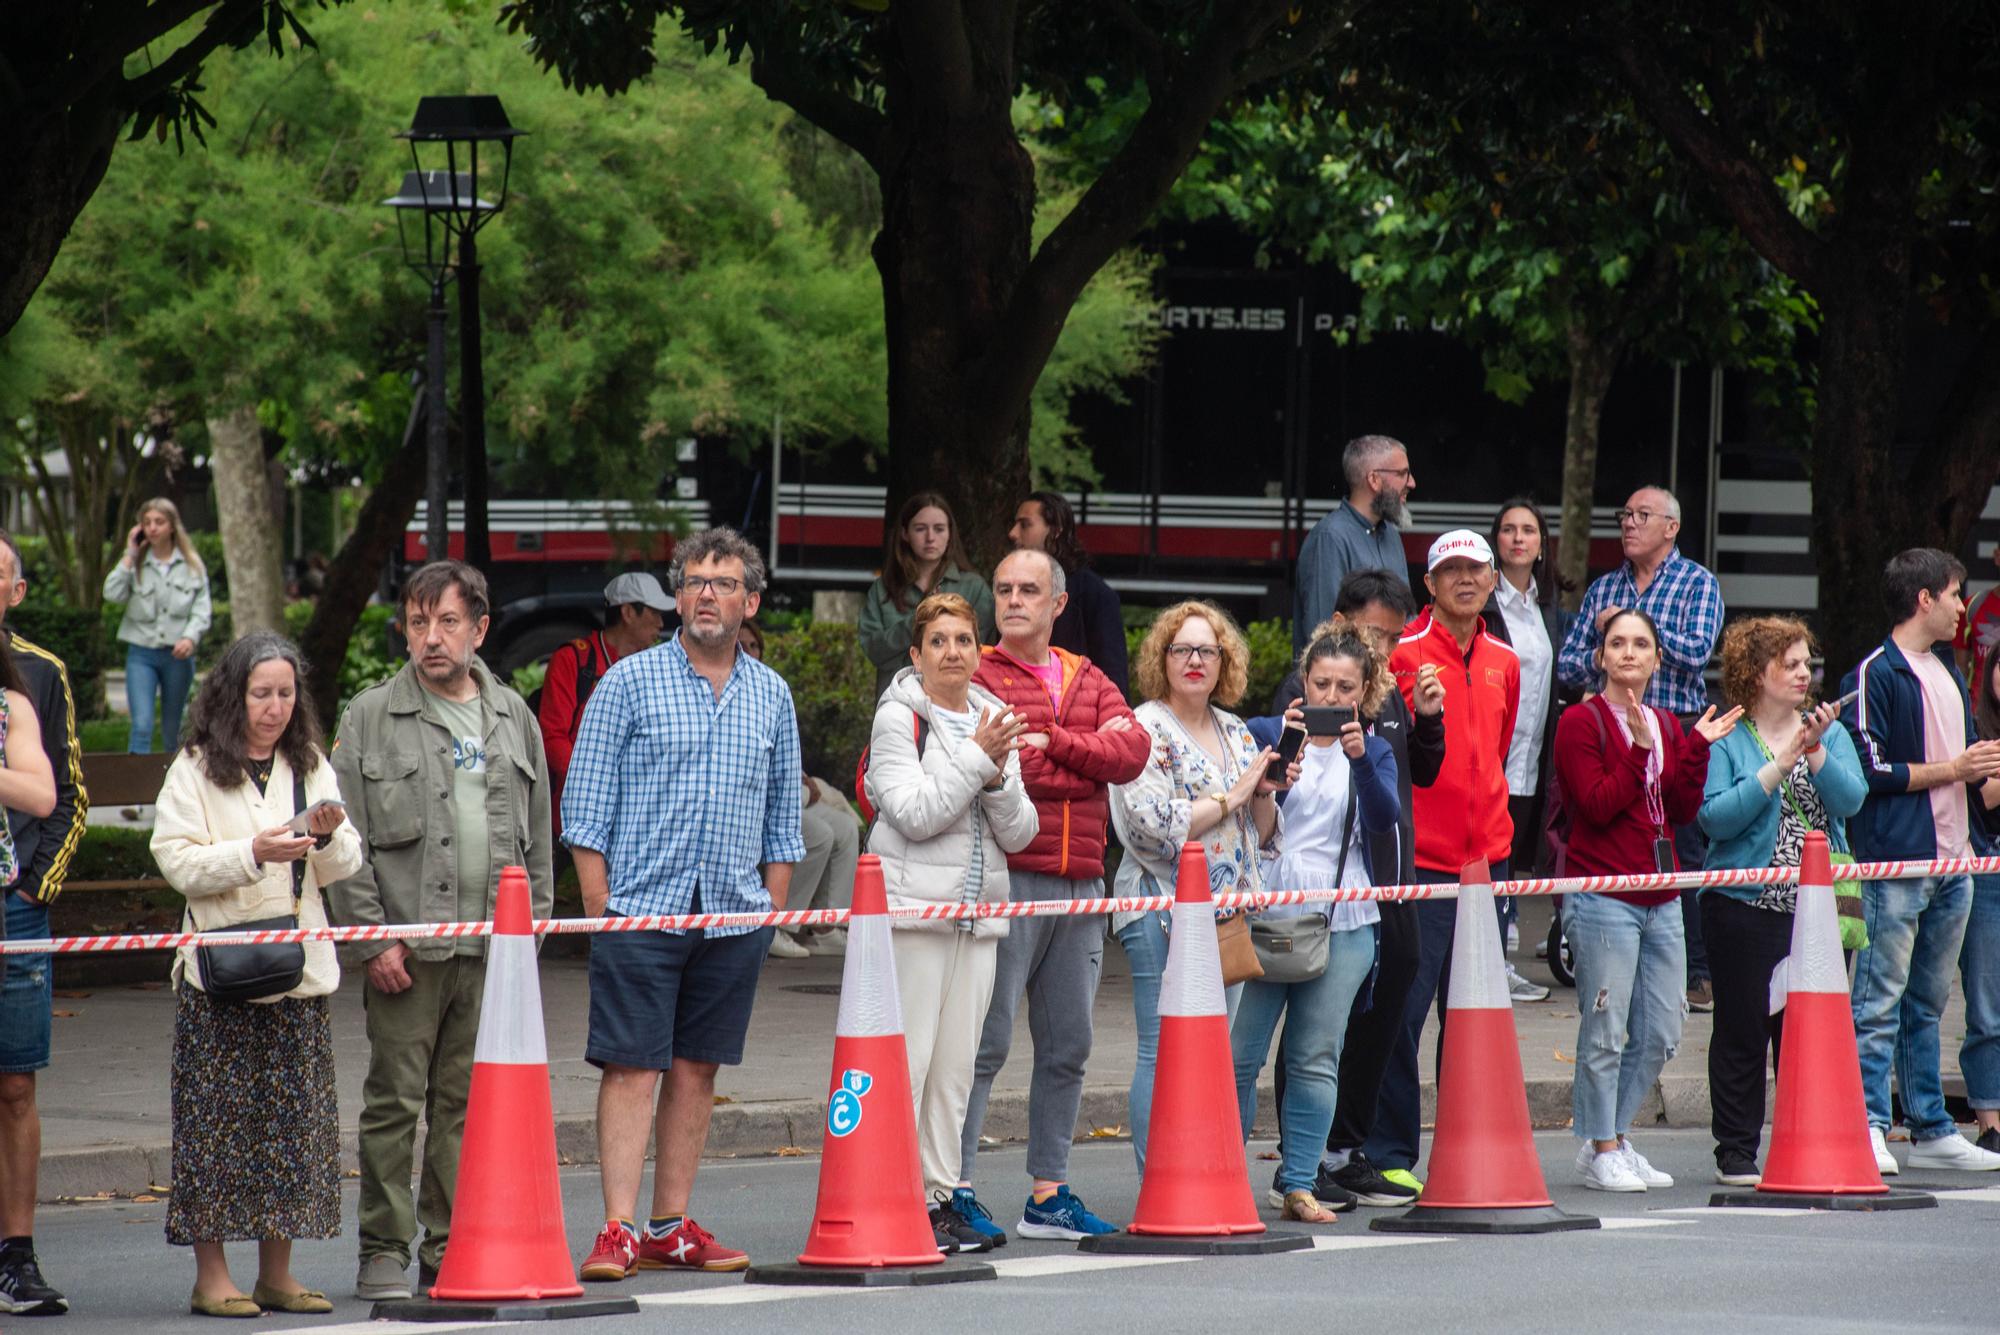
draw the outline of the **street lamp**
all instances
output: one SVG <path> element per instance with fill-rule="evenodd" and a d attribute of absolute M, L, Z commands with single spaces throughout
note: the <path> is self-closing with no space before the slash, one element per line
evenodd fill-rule
<path fill-rule="evenodd" d="M 495 207 L 474 197 L 472 177 L 462 174 L 451 180 L 442 172 L 406 172 L 400 192 L 382 203 L 397 210 L 399 234 L 406 263 L 430 282 L 431 296 L 427 316 L 427 355 L 425 376 L 426 460 L 426 556 L 437 560 L 448 554 L 448 455 L 445 348 L 445 283 L 452 277 L 451 236 L 445 220 L 449 213 L 462 207 L 472 213 Z"/>
<path fill-rule="evenodd" d="M 488 518 L 488 468 L 484 429 L 483 368 L 479 322 L 479 274 L 475 233 L 506 205 L 508 194 L 513 140 L 525 132 L 511 125 L 497 95 L 421 97 L 410 128 L 397 136 L 409 140 L 419 189 L 425 200 L 427 251 L 431 218 L 443 228 L 438 254 L 444 254 L 444 241 L 455 238 L 459 250 L 454 267 L 459 286 L 461 355 L 461 425 L 464 442 L 465 486 L 464 560 L 483 570 L 491 564 Z M 499 146 L 497 201 L 479 198 L 481 145 L 487 145 L 488 182 L 496 166 L 490 145 Z M 433 559 L 446 554 L 440 545 L 430 551 Z M 441 188 L 432 197 L 432 182 Z M 428 526 L 437 532 L 440 519 Z"/>

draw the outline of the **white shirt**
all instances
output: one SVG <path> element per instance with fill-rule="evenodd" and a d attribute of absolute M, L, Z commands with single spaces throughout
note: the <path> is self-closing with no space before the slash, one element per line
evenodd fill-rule
<path fill-rule="evenodd" d="M 1350 759 L 1338 744 L 1322 747 L 1308 744 L 1300 752 L 1301 777 L 1279 809 L 1283 835 L 1275 888 L 1290 890 L 1366 887 L 1371 884 L 1367 863 L 1367 838 L 1357 815 L 1343 870 L 1340 866 L 1342 823 L 1347 813 L 1352 780 Z M 1344 931 L 1376 923 L 1381 916 L 1374 900 L 1342 903 L 1276 907 L 1266 912 L 1273 917 L 1295 916 L 1310 912 L 1328 912 L 1331 930 Z"/>
<path fill-rule="evenodd" d="M 1527 590 L 1519 591 L 1503 574 L 1498 581 L 1497 600 L 1506 629 L 1519 661 L 1520 679 L 1519 703 L 1505 768 L 1509 792 L 1513 796 L 1532 796 L 1536 791 L 1546 723 L 1555 651 L 1535 597 L 1536 587 L 1531 577 Z"/>

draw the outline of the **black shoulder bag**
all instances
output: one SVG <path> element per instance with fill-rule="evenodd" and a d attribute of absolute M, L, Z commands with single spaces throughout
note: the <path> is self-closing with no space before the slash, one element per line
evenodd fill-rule
<path fill-rule="evenodd" d="M 240 1003 L 282 996 L 300 985 L 306 960 L 303 942 L 288 942 L 217 946 L 199 945 L 196 949 L 196 965 L 201 987 L 214 1001 Z M 209 930 L 232 932 L 284 930 L 297 928 L 306 860 L 302 857 L 292 863 L 293 913 Z M 294 814 L 307 810 L 303 776 L 295 772 L 293 780 Z"/>

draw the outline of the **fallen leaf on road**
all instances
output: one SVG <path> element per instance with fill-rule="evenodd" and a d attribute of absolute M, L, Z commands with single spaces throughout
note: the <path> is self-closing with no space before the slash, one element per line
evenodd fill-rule
<path fill-rule="evenodd" d="M 786 1146 L 779 1148 L 776 1152 L 779 1157 L 800 1157 L 806 1155 L 808 1151 L 796 1146 Z"/>
<path fill-rule="evenodd" d="M 1259 1153 L 1257 1157 L 1261 1160 L 1279 1160 L 1281 1156 L 1276 1150 L 1268 1150 Z"/>
<path fill-rule="evenodd" d="M 59 1018 L 73 1018 L 77 1016 L 78 1012 L 71 1010 L 64 1010 L 59 1009 L 51 1011 L 53 1016 Z"/>
<path fill-rule="evenodd" d="M 1553 1049 L 1553 1054 L 1556 1060 L 1569 1064 L 1575 1064 L 1575 1057 L 1564 1054 L 1559 1048 Z"/>
<path fill-rule="evenodd" d="M 1088 1133 L 1088 1138 L 1102 1139 L 1119 1137 L 1128 1134 L 1123 1126 L 1114 1125 L 1112 1126 L 1094 1126 Z"/>
<path fill-rule="evenodd" d="M 159 1199 L 156 1195 L 142 1193 L 132 1196 L 131 1200 L 136 1203 L 156 1203 Z"/>
<path fill-rule="evenodd" d="M 736 1103 L 731 1096 L 717 1094 L 712 1097 L 713 1101 L 713 1105 L 718 1106 Z"/>
<path fill-rule="evenodd" d="M 147 1189 L 148 1191 L 164 1195 L 170 1194 L 171 1190 L 170 1186 L 164 1184 L 150 1183 Z"/>
<path fill-rule="evenodd" d="M 52 993 L 56 997 L 68 999 L 86 999 L 92 996 L 92 992 L 79 990 L 57 990 Z"/>

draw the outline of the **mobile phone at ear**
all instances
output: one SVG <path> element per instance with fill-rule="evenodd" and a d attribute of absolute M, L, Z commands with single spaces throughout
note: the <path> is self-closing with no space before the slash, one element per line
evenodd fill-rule
<path fill-rule="evenodd" d="M 1282 785 L 1287 781 L 1287 773 L 1290 765 L 1297 757 L 1307 737 L 1307 731 L 1301 727 L 1286 726 L 1282 731 L 1276 747 L 1276 757 L 1267 765 L 1267 778 L 1269 782 Z"/>
<path fill-rule="evenodd" d="M 1858 688 L 1840 697 L 1832 703 L 1837 714 L 1854 703 L 1860 698 L 1862 691 Z"/>
<path fill-rule="evenodd" d="M 1347 724 L 1356 720 L 1358 712 L 1354 706 L 1307 706 L 1302 710 L 1307 734 L 1316 737 L 1338 737 Z"/>

